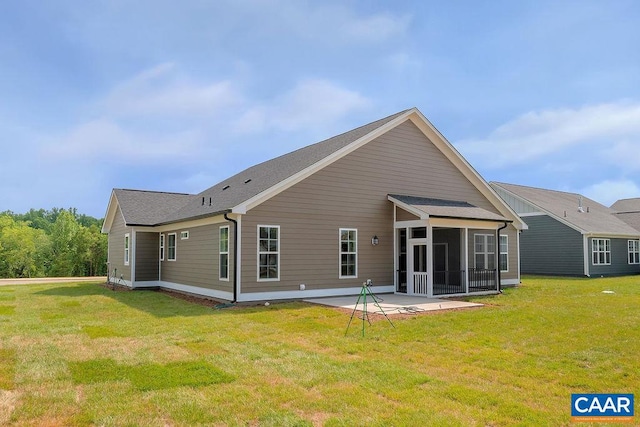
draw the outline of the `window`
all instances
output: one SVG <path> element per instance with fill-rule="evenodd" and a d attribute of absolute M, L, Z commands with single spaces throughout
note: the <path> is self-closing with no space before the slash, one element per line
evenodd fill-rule
<path fill-rule="evenodd" d="M 611 265 L 611 260 L 610 239 L 592 239 L 592 259 L 593 265 Z"/>
<path fill-rule="evenodd" d="M 474 238 L 475 268 L 478 269 L 486 269 L 491 270 L 495 269 L 495 236 L 490 234 L 476 234 Z"/>
<path fill-rule="evenodd" d="M 159 249 L 159 257 L 160 261 L 164 261 L 165 241 L 165 236 L 164 234 L 160 234 Z"/>
<path fill-rule="evenodd" d="M 499 261 L 500 269 L 503 273 L 508 271 L 508 235 L 500 235 L 500 248 Z"/>
<path fill-rule="evenodd" d="M 219 228 L 219 279 L 229 281 L 229 226 L 224 226 Z"/>
<path fill-rule="evenodd" d="M 340 249 L 340 271 L 339 278 L 357 278 L 357 229 L 339 229 Z"/>
<path fill-rule="evenodd" d="M 181 240 L 184 240 L 189 239 L 189 231 L 182 231 L 181 233 L 180 231 L 180 236 Z"/>
<path fill-rule="evenodd" d="M 628 263 L 631 264 L 640 264 L 640 240 L 629 240 L 628 243 Z"/>
<path fill-rule="evenodd" d="M 169 233 L 167 236 L 168 240 L 167 245 L 167 260 L 170 261 L 175 261 L 176 259 L 176 233 Z"/>
<path fill-rule="evenodd" d="M 129 265 L 130 257 L 130 234 L 126 233 L 124 237 L 124 265 Z"/>
<path fill-rule="evenodd" d="M 275 281 L 279 280 L 279 236 L 280 226 L 262 226 L 258 225 L 258 281 Z"/>

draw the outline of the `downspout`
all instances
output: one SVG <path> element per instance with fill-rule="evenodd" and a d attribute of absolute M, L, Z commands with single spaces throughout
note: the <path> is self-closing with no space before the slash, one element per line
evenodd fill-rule
<path fill-rule="evenodd" d="M 233 298 L 232 303 L 237 303 L 237 294 L 238 272 L 236 268 L 237 264 L 238 254 L 238 225 L 237 221 L 229 217 L 226 212 L 223 217 L 228 221 L 232 222 L 234 225 L 234 269 L 233 292 Z"/>
<path fill-rule="evenodd" d="M 496 230 L 496 251 L 498 256 L 497 257 L 497 280 L 498 278 L 497 285 L 497 289 L 499 293 L 502 293 L 501 286 L 501 279 L 500 256 L 500 231 L 508 226 L 508 222 L 504 222 L 504 225 Z"/>

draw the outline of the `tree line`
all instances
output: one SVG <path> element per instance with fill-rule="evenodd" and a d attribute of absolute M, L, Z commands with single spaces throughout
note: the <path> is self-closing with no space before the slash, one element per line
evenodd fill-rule
<path fill-rule="evenodd" d="M 66 209 L 54 208 L 50 210 L 32 209 L 23 215 L 7 211 L 0 213 L 0 278 L 47 277 L 70 277 L 106 275 L 107 247 L 107 236 L 101 233 L 102 220 L 78 213 L 75 208 Z"/>

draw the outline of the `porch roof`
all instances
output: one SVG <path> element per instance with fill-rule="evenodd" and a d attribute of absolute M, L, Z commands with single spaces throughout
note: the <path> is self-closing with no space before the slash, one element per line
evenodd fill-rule
<path fill-rule="evenodd" d="M 506 222 L 511 223 L 513 221 L 502 216 L 471 204 L 464 201 L 446 200 L 403 195 L 388 194 L 388 199 L 402 208 L 423 218 L 427 217 L 464 219 L 485 221 Z"/>

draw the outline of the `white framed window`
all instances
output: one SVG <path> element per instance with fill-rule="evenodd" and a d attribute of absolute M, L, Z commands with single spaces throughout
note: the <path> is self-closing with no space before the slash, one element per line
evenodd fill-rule
<path fill-rule="evenodd" d="M 610 239 L 592 239 L 592 261 L 593 265 L 611 265 L 611 248 Z"/>
<path fill-rule="evenodd" d="M 340 264 L 339 278 L 357 278 L 357 229 L 339 228 L 339 242 Z"/>
<path fill-rule="evenodd" d="M 124 237 L 124 265 L 128 266 L 130 262 L 130 234 L 126 233 Z"/>
<path fill-rule="evenodd" d="M 189 231 L 182 231 L 181 230 L 180 235 L 181 240 L 185 240 L 189 239 Z"/>
<path fill-rule="evenodd" d="M 219 279 L 225 281 L 229 280 L 229 226 L 223 226 L 219 228 Z"/>
<path fill-rule="evenodd" d="M 640 264 L 640 240 L 628 240 L 628 263 L 631 264 Z"/>
<path fill-rule="evenodd" d="M 164 234 L 160 234 L 159 237 L 159 259 L 160 261 L 164 261 L 165 253 L 165 236 Z"/>
<path fill-rule="evenodd" d="M 168 234 L 167 235 L 167 260 L 170 261 L 174 261 L 176 260 L 177 250 L 177 244 L 176 233 L 170 233 Z"/>
<path fill-rule="evenodd" d="M 491 270 L 495 269 L 495 236 L 491 234 L 475 234 L 474 239 L 474 264 L 476 269 L 484 269 Z"/>
<path fill-rule="evenodd" d="M 262 225 L 258 225 L 257 252 L 258 252 L 257 263 L 258 274 L 257 281 L 278 281 L 280 269 L 279 267 L 280 261 L 280 226 Z"/>
<path fill-rule="evenodd" d="M 509 268 L 508 257 L 508 235 L 500 235 L 499 262 L 501 272 L 508 272 Z"/>

